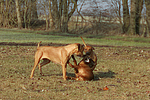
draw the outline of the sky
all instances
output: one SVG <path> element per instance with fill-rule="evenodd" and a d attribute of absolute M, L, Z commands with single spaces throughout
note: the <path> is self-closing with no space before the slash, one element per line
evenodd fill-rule
<path fill-rule="evenodd" d="M 78 0 L 78 10 L 80 11 L 81 8 L 81 12 L 79 13 L 84 14 L 82 13 L 86 14 L 84 13 L 90 13 L 91 15 L 96 14 L 94 15 L 100 14 L 100 12 L 105 14 L 108 13 L 106 14 L 111 13 L 112 15 L 114 14 L 115 16 L 114 10 L 115 12 L 115 7 L 119 6 L 114 3 L 114 5 L 112 5 L 112 2 L 115 1 L 120 1 L 121 3 L 121 13 L 123 9 L 122 8 L 122 3 L 121 1 L 123 0 Z M 42 8 L 38 7 L 39 12 L 41 10 L 42 13 L 44 13 Z M 77 15 L 78 14 L 76 10 L 74 14 L 75 15 Z M 41 3 L 40 1 L 44 1 L 42 0 L 39 0 L 39 3 L 40 5 Z M 43 4 L 43 6 L 47 5 L 48 4 Z M 47 13 L 49 13 L 48 10 L 47 11 L 46 9 Z M 130 4 L 129 2 L 129 6 L 130 8 Z M 129 1 L 130 3 L 130 0 Z"/>
<path fill-rule="evenodd" d="M 86 13 L 84 12 L 89 13 L 99 13 L 100 11 L 104 11 L 110 7 L 110 4 L 109 6 L 108 1 L 111 1 L 109 0 L 79 0 L 78 3 L 78 10 L 80 11 L 81 8 L 81 14 L 82 12 Z M 77 14 L 77 12 L 74 13 Z"/>
<path fill-rule="evenodd" d="M 109 5 L 107 0 L 80 0 L 82 1 L 79 0 L 78 3 L 78 8 L 80 9 L 82 4 L 83 4 L 82 9 L 83 10 L 91 9 L 92 8 L 105 9 L 109 8 Z M 94 2 L 93 3 L 93 1 L 94 1 Z"/>
<path fill-rule="evenodd" d="M 112 3 L 110 2 L 115 0 L 79 0 L 78 3 L 78 9 L 80 10 L 82 8 L 81 12 L 82 14 L 85 13 L 83 14 L 87 13 L 91 13 L 92 16 L 94 14 L 97 15 L 101 13 L 103 13 L 114 12 L 112 11 L 114 8 L 113 9 L 111 8 L 115 6 L 112 6 Z M 75 16 L 77 14 L 75 11 Z M 121 0 L 117 0 L 115 1 L 119 1 Z"/>

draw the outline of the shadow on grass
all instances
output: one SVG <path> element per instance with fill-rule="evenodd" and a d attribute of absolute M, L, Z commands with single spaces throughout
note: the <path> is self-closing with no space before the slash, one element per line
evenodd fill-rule
<path fill-rule="evenodd" d="M 108 72 L 100 72 L 94 73 L 94 81 L 97 81 L 101 78 L 115 78 L 114 74 L 115 76 L 116 74 L 116 73 L 112 71 L 108 70 Z M 75 77 L 75 73 L 68 73 L 67 71 L 67 76 L 71 77 Z M 61 74 L 55 74 L 55 76 L 64 76 Z M 50 76 L 52 76 L 51 74 Z M 53 73 L 53 75 L 54 75 L 54 74 Z"/>
<path fill-rule="evenodd" d="M 115 76 L 116 74 L 116 73 L 110 70 L 107 71 L 109 72 L 98 72 L 95 74 L 94 75 L 94 80 L 99 80 L 99 78 L 115 78 L 114 74 Z"/>
<path fill-rule="evenodd" d="M 40 77 L 52 76 L 63 76 L 63 74 L 62 73 L 58 74 L 49 74 L 43 73 L 43 76 L 41 74 Z M 71 77 L 75 77 L 75 73 L 68 73 L 67 71 L 66 75 Z"/>
<path fill-rule="evenodd" d="M 115 78 L 114 74 L 115 76 L 116 74 L 116 73 L 110 70 L 107 71 L 109 72 L 98 72 L 94 73 L 94 81 L 97 81 L 101 79 L 99 78 Z M 59 74 L 43 74 L 45 75 L 40 77 L 53 76 L 63 76 L 63 74 L 61 73 Z M 71 77 L 75 77 L 75 73 L 73 73 L 67 72 L 67 74 L 66 72 L 67 76 Z"/>

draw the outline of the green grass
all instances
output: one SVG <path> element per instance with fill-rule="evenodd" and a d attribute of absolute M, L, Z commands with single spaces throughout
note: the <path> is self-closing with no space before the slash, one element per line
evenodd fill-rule
<path fill-rule="evenodd" d="M 74 43 L 79 42 L 77 43 L 82 43 L 82 41 L 79 36 L 82 36 L 82 35 L 78 35 L 63 33 L 56 33 L 40 31 L 28 31 L 22 30 L 24 31 L 12 30 L 0 30 L 0 42 L 10 42 L 23 43 L 27 43 L 31 42 L 38 43 L 40 41 L 42 41 L 42 43 L 60 43 L 65 44 Z M 83 37 L 86 43 L 94 45 L 100 45 L 117 46 L 131 46 L 146 47 L 150 47 L 150 39 L 148 38 L 135 37 L 131 37 L 125 36 L 127 37 L 117 36 L 93 36 L 87 35 L 86 37 L 84 34 Z"/>
<path fill-rule="evenodd" d="M 61 99 L 66 100 L 75 100 L 79 99 L 88 100 L 146 100 L 150 99 L 150 48 L 144 48 L 149 46 L 149 42 L 148 38 L 131 37 L 109 36 L 105 37 L 99 36 L 95 38 L 86 38 L 84 35 L 85 42 L 89 44 L 108 45 L 105 47 L 95 47 L 95 52 L 97 55 L 98 60 L 96 68 L 94 71 L 95 80 L 91 81 L 76 81 L 70 80 L 64 81 L 62 77 L 62 70 L 61 66 L 53 63 L 51 63 L 42 67 L 42 70 L 45 76 L 41 76 L 37 67 L 34 73 L 34 80 L 29 79 L 30 74 L 33 67 L 34 61 L 34 55 L 36 51 L 36 46 L 16 46 L 0 45 L 0 71 L 1 69 L 0 78 L 0 99 L 5 100 L 23 100 L 21 99 L 28 100 L 48 100 L 52 99 L 59 100 Z M 42 41 L 50 43 L 51 42 L 57 43 L 61 43 L 62 40 L 64 44 L 77 42 L 82 43 L 80 37 L 65 36 L 53 35 L 53 33 L 47 35 L 37 34 L 37 32 L 26 32 L 12 31 L 0 31 L 0 42 L 14 42 L 18 43 L 37 42 Z M 74 70 L 68 66 L 67 69 L 67 76 L 74 76 Z M 103 88 L 107 85 L 108 90 L 104 92 Z M 77 61 L 80 62 L 81 58 L 76 57 Z M 139 46 L 137 47 L 129 47 L 127 46 Z M 134 40 L 137 38 L 138 42 Z M 71 61 L 72 64 L 72 58 Z"/>

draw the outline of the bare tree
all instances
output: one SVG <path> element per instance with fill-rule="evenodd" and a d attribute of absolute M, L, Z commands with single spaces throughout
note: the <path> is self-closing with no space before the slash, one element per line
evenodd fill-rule
<path fill-rule="evenodd" d="M 146 10 L 146 21 L 145 34 L 144 32 L 145 36 L 145 37 L 149 37 L 150 33 L 149 35 L 150 22 L 149 23 L 150 19 L 150 1 L 149 0 L 145 0 Z"/>
<path fill-rule="evenodd" d="M 28 1 L 26 0 L 25 0 L 24 5 L 24 18 L 25 30 L 27 27 L 27 17 L 26 19 L 27 14 L 27 10 L 28 6 L 26 5 L 28 5 Z"/>
<path fill-rule="evenodd" d="M 63 20 L 62 25 L 61 31 L 64 32 L 68 32 L 68 7 L 69 9 L 67 2 L 68 4 L 68 0 L 64 0 L 63 3 L 63 18 L 62 22 Z M 70 2 L 69 1 L 69 3 L 70 3 Z"/>
<path fill-rule="evenodd" d="M 61 3 L 58 3 L 58 0 L 51 0 L 52 2 L 51 6 L 52 4 L 51 9 L 52 16 L 53 22 L 54 27 L 55 25 L 55 29 L 61 30 L 60 29 L 60 20 L 61 16 L 59 12 L 60 6 L 61 8 Z M 61 0 L 60 2 L 62 2 Z"/>
<path fill-rule="evenodd" d="M 32 11 L 31 9 L 32 13 L 32 19 L 38 19 L 37 8 L 36 4 L 37 6 L 37 0 L 31 0 Z"/>
<path fill-rule="evenodd" d="M 53 23 L 51 10 L 51 0 L 49 0 L 49 27 L 52 28 L 53 27 Z"/>
<path fill-rule="evenodd" d="M 135 31 L 136 28 L 135 27 L 136 21 L 135 23 L 136 11 L 136 0 L 131 0 L 131 5 L 130 14 L 131 12 L 130 19 L 130 29 L 129 34 L 134 35 L 136 34 L 136 29 Z"/>
<path fill-rule="evenodd" d="M 141 12 L 143 8 L 143 0 L 131 0 L 131 10 L 130 8 L 131 12 L 130 10 L 131 15 L 130 18 L 130 27 L 129 34 L 135 35 L 137 35 L 135 34 L 140 35 L 139 30 L 140 26 Z"/>
<path fill-rule="evenodd" d="M 68 22 L 70 18 L 73 14 L 75 11 L 77 7 L 77 1 L 79 0 L 71 0 L 71 3 L 70 0 L 64 0 L 63 3 L 64 1 L 63 6 L 64 6 L 63 9 L 63 18 L 62 22 L 63 20 L 62 25 L 61 31 L 64 32 L 68 32 Z M 71 7 L 69 7 L 72 2 L 73 6 L 70 10 L 69 8 Z M 70 11 L 70 12 L 69 13 L 69 11 Z"/>
<path fill-rule="evenodd" d="M 130 23 L 130 17 L 129 13 L 128 0 L 122 0 L 123 6 L 123 23 L 122 30 L 125 35 L 128 31 Z"/>
<path fill-rule="evenodd" d="M 73 14 L 75 11 L 77 7 L 77 1 L 79 0 L 49 0 L 49 8 L 50 6 L 49 10 L 50 16 L 51 18 L 48 19 L 51 19 L 52 17 L 53 26 L 56 28 L 54 29 L 57 29 L 63 32 L 68 32 L 68 22 L 70 18 Z M 71 6 L 73 7 L 70 7 Z"/>
<path fill-rule="evenodd" d="M 22 23 L 20 14 L 19 5 L 19 1 L 17 0 L 15 0 L 16 4 L 16 9 L 18 22 L 18 27 L 19 29 L 22 28 Z"/>
<path fill-rule="evenodd" d="M 110 5 L 111 7 L 110 8 L 112 13 L 111 16 L 113 16 L 119 19 L 120 24 L 122 24 L 122 5 L 121 0 L 111 0 L 111 4 Z"/>
<path fill-rule="evenodd" d="M 10 13 L 8 13 L 9 9 L 9 7 L 8 2 L 10 1 L 6 0 L 5 1 L 5 8 L 3 12 L 4 16 L 4 19 L 3 26 L 6 27 L 9 25 L 9 18 L 8 20 L 9 16 L 8 14 Z"/>
<path fill-rule="evenodd" d="M 104 31 L 106 31 L 106 28 L 112 28 L 113 31 L 113 27 L 109 27 L 111 26 L 106 23 L 115 24 L 112 22 L 120 21 L 120 26 L 116 23 L 115 25 L 121 29 L 120 27 L 121 26 L 122 26 L 122 32 L 126 34 L 131 34 L 136 35 L 136 34 L 140 35 L 139 30 L 140 28 L 141 12 L 143 8 L 143 0 L 121 0 L 123 1 L 117 0 L 39 0 L 41 1 L 35 0 L 1 0 L 0 5 L 0 26 L 3 27 L 7 27 L 18 26 L 18 28 L 22 28 L 23 27 L 28 28 L 32 25 L 37 25 L 36 22 L 38 18 L 38 14 L 44 15 L 45 19 L 43 18 L 45 20 L 44 25 L 46 21 L 46 30 L 50 29 L 48 28 L 53 28 L 62 32 L 68 32 L 68 23 L 71 17 L 76 10 L 79 16 L 80 15 L 82 19 L 78 18 L 83 22 L 81 23 L 77 23 L 83 26 L 80 26 L 85 29 L 85 27 L 83 23 L 87 23 L 88 21 L 90 23 L 88 27 L 92 27 L 94 31 L 92 31 L 97 33 L 95 34 L 98 34 L 102 24 L 106 24 L 105 25 Z M 149 2 L 148 0 L 144 0 L 145 2 L 147 14 L 147 29 L 149 26 L 149 6 Z M 81 11 L 81 9 L 77 10 L 77 3 L 78 1 L 82 2 L 81 8 L 83 8 Z M 84 15 L 86 16 L 90 16 L 90 20 L 88 17 L 84 17 Z M 102 1 L 105 5 L 105 6 L 100 4 L 102 4 Z M 82 5 L 86 5 L 85 7 L 84 9 Z M 131 5 L 130 11 L 129 9 L 129 5 Z M 122 11 L 122 6 L 123 8 L 123 14 Z M 122 14 L 123 16 L 123 22 L 122 19 Z M 131 1 L 131 3 L 128 2 Z M 106 33 L 108 32 L 103 32 Z"/>
<path fill-rule="evenodd" d="M 48 13 L 49 3 L 47 1 L 43 0 L 44 1 L 39 1 L 40 6 L 40 10 L 44 11 L 43 12 L 43 16 L 46 23 L 46 30 L 48 30 L 49 26 L 49 22 Z"/>
<path fill-rule="evenodd" d="M 135 19 L 135 23 L 136 21 L 135 26 L 136 34 L 139 35 L 140 35 L 140 31 L 138 30 L 140 30 L 140 26 L 141 14 L 143 7 L 143 0 L 137 0 L 136 3 L 136 9 L 135 13 L 136 11 Z"/>
<path fill-rule="evenodd" d="M 0 27 L 3 26 L 4 18 L 4 0 L 1 0 L 0 5 Z"/>

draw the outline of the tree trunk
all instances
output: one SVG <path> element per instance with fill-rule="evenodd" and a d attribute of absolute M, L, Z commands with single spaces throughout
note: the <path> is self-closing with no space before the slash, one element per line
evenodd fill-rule
<path fill-rule="evenodd" d="M 16 10 L 18 22 L 18 28 L 21 29 L 22 27 L 21 16 L 20 15 L 19 4 L 18 0 L 15 0 L 16 4 Z"/>
<path fill-rule="evenodd" d="M 9 26 L 10 28 L 13 27 L 14 18 L 13 15 L 14 9 L 13 11 L 14 5 L 14 1 L 13 0 L 9 0 L 9 8 L 8 12 L 9 18 L 8 17 L 9 21 Z M 13 5 L 13 6 L 12 7 L 12 5 Z"/>
<path fill-rule="evenodd" d="M 130 14 L 131 14 L 130 17 L 130 25 L 129 34 L 131 35 L 135 35 L 136 33 L 136 29 L 135 24 L 136 24 L 135 20 L 136 16 L 136 0 L 131 0 L 131 7 L 130 11 L 131 9 Z"/>
<path fill-rule="evenodd" d="M 32 4 L 32 19 L 38 19 L 37 9 L 36 5 L 38 4 L 36 4 L 37 0 L 31 0 Z"/>
<path fill-rule="evenodd" d="M 143 0 L 131 0 L 131 11 L 130 24 L 130 28 L 129 32 L 130 30 L 129 34 L 136 35 L 136 34 L 139 35 L 141 34 L 139 32 L 140 26 L 141 12 L 143 8 Z"/>
<path fill-rule="evenodd" d="M 27 27 L 27 22 L 26 18 L 27 14 L 27 0 L 25 0 L 25 4 L 23 5 L 25 5 L 24 10 L 24 26 L 26 30 Z"/>
<path fill-rule="evenodd" d="M 130 23 L 130 17 L 129 13 L 128 0 L 122 0 L 123 4 L 123 24 L 122 28 L 123 34 L 126 34 L 128 31 Z"/>
<path fill-rule="evenodd" d="M 45 6 L 44 11 L 46 19 L 46 29 L 47 31 L 49 26 L 48 21 L 48 17 L 46 12 L 46 8 Z"/>
<path fill-rule="evenodd" d="M 8 27 L 9 23 L 8 14 L 9 9 L 8 6 L 8 0 L 5 0 L 5 5 L 4 6 L 5 8 L 3 12 L 4 14 L 4 20 L 3 25 L 4 27 Z"/>
<path fill-rule="evenodd" d="M 71 1 L 74 5 L 75 6 L 71 9 L 70 13 L 68 13 L 69 7 L 69 3 L 71 3 L 66 0 L 62 1 L 64 2 L 64 3 L 63 7 L 64 5 L 63 13 L 63 17 L 62 30 L 60 31 L 64 32 L 68 32 L 68 22 L 71 17 L 75 11 L 77 7 L 77 2 L 78 0 L 73 1 L 75 0 L 71 0 Z M 68 3 L 68 4 L 67 5 L 67 3 Z"/>
<path fill-rule="evenodd" d="M 62 27 L 61 31 L 64 32 L 68 32 L 68 11 L 67 0 L 64 0 L 63 3 L 63 20 Z"/>
<path fill-rule="evenodd" d="M 3 14 L 4 10 L 4 0 L 1 0 L 0 5 L 0 27 L 3 26 L 4 18 L 4 12 Z"/>
<path fill-rule="evenodd" d="M 148 37 L 149 37 L 150 33 L 149 35 L 150 22 L 149 23 L 150 19 L 150 0 L 145 0 L 146 10 L 146 32 L 145 36 Z"/>
<path fill-rule="evenodd" d="M 140 24 L 141 16 L 141 12 L 143 8 L 143 0 L 137 0 L 136 5 L 136 11 L 135 22 L 135 26 L 136 34 L 139 35 L 140 35 L 140 30 L 139 32 L 140 28 Z"/>
<path fill-rule="evenodd" d="M 61 19 L 62 15 L 62 12 L 63 8 L 62 10 L 63 5 L 63 1 L 61 0 L 59 0 L 59 17 L 60 15 L 59 20 L 59 29 L 61 30 L 62 18 Z"/>
<path fill-rule="evenodd" d="M 55 29 L 60 30 L 59 28 L 61 27 L 59 27 L 60 23 L 60 17 L 61 19 L 60 14 L 58 10 L 58 4 L 57 0 L 51 0 L 52 2 L 52 6 L 53 10 L 52 11 L 52 15 L 53 23 L 55 27 Z"/>
<path fill-rule="evenodd" d="M 31 0 L 29 0 L 28 5 L 29 5 L 28 8 L 27 18 L 28 20 L 28 28 L 30 28 L 32 16 L 31 17 L 32 13 L 31 15 L 32 7 L 31 8 L 32 3 Z"/>
<path fill-rule="evenodd" d="M 49 0 L 49 27 L 52 28 L 53 26 L 53 22 L 51 9 L 51 0 Z"/>

